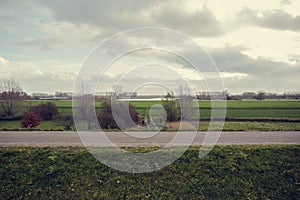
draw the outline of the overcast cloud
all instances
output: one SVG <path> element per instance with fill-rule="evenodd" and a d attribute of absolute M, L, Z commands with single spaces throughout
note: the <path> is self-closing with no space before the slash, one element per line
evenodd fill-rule
<path fill-rule="evenodd" d="M 144 27 L 160 27 L 177 30 L 190 37 L 200 44 L 210 56 L 219 68 L 226 88 L 232 93 L 263 90 L 276 92 L 299 91 L 300 63 L 300 2 L 295 0 L 278 0 L 271 3 L 261 2 L 231 0 L 222 2 L 216 0 L 204 1 L 191 0 L 187 1 L 178 0 L 174 1 L 146 1 L 124 0 L 110 1 L 82 0 L 74 1 L 70 0 L 62 1 L 57 0 L 49 1 L 17 1 L 0 0 L 0 77 L 13 77 L 22 85 L 24 90 L 28 92 L 42 92 L 71 91 L 74 81 L 82 63 L 92 49 L 108 37 L 128 29 Z M 106 76 L 105 81 L 109 82 L 109 77 L 116 81 L 116 75 L 120 73 L 122 68 L 143 62 L 150 63 L 159 63 L 173 67 L 186 78 L 193 82 L 196 90 L 197 88 L 196 77 L 192 67 L 180 58 L 157 51 L 140 51 L 131 55 L 120 64 Z M 117 41 L 104 51 L 109 55 L 121 49 L 129 49 L 138 43 L 145 44 L 150 40 L 136 40 L 132 37 Z M 187 55 L 201 61 L 204 57 L 192 49 L 182 49 Z M 180 41 L 173 41 L 166 35 L 151 35 L 148 37 L 164 39 L 169 42 L 170 46 L 174 43 L 178 46 Z M 129 82 L 134 84 L 140 76 L 132 76 Z M 105 83 L 101 90 L 111 90 L 109 83 Z M 151 79 L 150 74 L 142 74 L 145 80 Z M 164 75 L 160 74 L 160 79 L 164 79 Z"/>
<path fill-rule="evenodd" d="M 257 10 L 253 10 L 248 8 L 243 8 L 245 9 L 242 9 L 238 17 L 240 17 L 241 23 L 245 23 L 245 25 L 250 25 L 279 30 L 281 30 L 300 31 L 300 15 L 295 15 L 291 14 L 279 9 L 267 10 L 261 12 Z"/>

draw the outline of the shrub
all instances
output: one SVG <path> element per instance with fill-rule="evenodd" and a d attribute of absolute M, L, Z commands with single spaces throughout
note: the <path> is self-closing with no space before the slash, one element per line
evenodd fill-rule
<path fill-rule="evenodd" d="M 166 118 L 168 122 L 172 122 L 177 121 L 178 118 L 177 115 L 176 101 L 170 100 L 164 100 L 162 104 L 166 112 Z"/>
<path fill-rule="evenodd" d="M 22 120 L 21 123 L 22 128 L 33 128 L 37 127 L 40 123 L 42 121 L 40 116 L 37 113 L 33 112 L 27 112 L 26 114 L 25 112 Z"/>
<path fill-rule="evenodd" d="M 73 117 L 70 115 L 66 115 L 62 114 L 60 117 L 63 122 L 64 130 L 72 130 L 72 126 L 74 123 Z"/>
<path fill-rule="evenodd" d="M 129 128 L 135 126 L 139 119 L 138 114 L 138 113 L 134 107 L 130 103 L 129 106 L 129 111 L 130 117 L 129 119 L 125 111 L 128 109 L 127 104 L 121 103 L 114 103 L 114 107 L 118 112 L 113 115 L 111 102 L 104 102 L 102 108 L 97 117 L 101 128 L 108 129 L 110 128 L 113 129 Z"/>
<path fill-rule="evenodd" d="M 58 114 L 58 110 L 55 104 L 51 102 L 46 102 L 48 103 L 41 104 L 37 106 L 31 108 L 31 112 L 32 111 L 38 114 L 39 114 L 40 117 L 44 120 L 52 120 L 54 116 Z"/>

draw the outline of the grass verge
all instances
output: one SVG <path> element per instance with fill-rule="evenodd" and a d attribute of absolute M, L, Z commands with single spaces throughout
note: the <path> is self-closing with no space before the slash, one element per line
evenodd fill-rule
<path fill-rule="evenodd" d="M 223 127 L 217 123 L 214 124 L 216 125 L 212 130 L 235 131 L 300 131 L 300 122 L 268 122 L 246 121 L 237 122 L 233 121 L 226 121 Z M 6 120 L 8 121 L 0 121 L 0 131 L 58 131 L 64 131 L 64 126 L 62 121 L 58 120 L 47 121 L 43 121 L 37 128 L 31 129 L 21 128 L 20 125 L 21 121 L 17 120 L 12 121 Z M 161 130 L 165 131 L 176 131 L 180 125 L 180 122 L 169 122 L 166 127 Z M 209 121 L 200 121 L 198 131 L 207 131 L 209 126 Z M 143 131 L 143 126 L 138 128 L 132 128 L 132 130 Z M 75 125 L 71 125 L 71 131 L 76 131 Z M 113 130 L 104 130 L 107 131 L 119 131 L 115 129 Z M 189 129 L 187 126 L 187 130 Z"/>
<path fill-rule="evenodd" d="M 214 148 L 209 155 L 202 159 L 198 159 L 198 148 L 194 147 L 189 149 L 180 159 L 167 167 L 156 172 L 143 174 L 130 174 L 117 171 L 98 162 L 83 148 L 0 148 L 0 199 L 165 199 L 169 198 L 174 199 L 300 199 L 300 146 L 292 146 L 219 146 Z M 133 149 L 133 151 L 146 151 L 143 149 Z"/>

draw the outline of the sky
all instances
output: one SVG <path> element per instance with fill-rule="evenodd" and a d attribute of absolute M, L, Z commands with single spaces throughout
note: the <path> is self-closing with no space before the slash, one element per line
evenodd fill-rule
<path fill-rule="evenodd" d="M 158 27 L 175 30 L 187 36 L 200 45 L 217 66 L 224 84 L 224 89 L 234 94 L 249 91 L 255 92 L 260 90 L 281 93 L 285 92 L 300 91 L 300 1 L 294 0 L 275 0 L 263 1 L 241 0 L 227 0 L 223 2 L 218 0 L 203 1 L 199 0 L 169 0 L 165 1 L 127 0 L 103 1 L 89 0 L 66 1 L 54 0 L 29 1 L 14 0 L 0 0 L 0 78 L 14 78 L 27 93 L 39 92 L 72 91 L 74 83 L 84 62 L 92 50 L 108 38 L 123 31 L 145 27 Z M 205 84 L 201 78 L 190 65 L 170 53 L 157 50 L 144 50 L 135 52 L 119 59 L 102 75 L 104 78 L 99 86 L 99 91 L 110 91 L 119 77 L 131 71 L 131 75 L 124 79 L 128 83 L 137 84 L 137 80 L 142 79 L 150 82 L 157 79 L 167 82 L 172 75 L 176 81 L 179 76 L 190 82 L 195 91 L 205 90 Z M 111 43 L 110 47 L 104 51 L 108 54 L 120 49 L 133 47 L 138 43 L 147 43 L 147 40 L 132 41 L 134 38 L 127 38 L 121 42 Z M 139 87 L 141 93 L 154 93 L 159 91 L 157 86 L 150 87 L 145 85 Z M 184 50 L 196 58 L 201 57 L 194 48 Z M 140 71 L 130 66 L 148 65 Z M 164 36 L 156 34 L 150 37 L 160 39 Z M 98 79 L 101 74 L 94 73 Z M 178 45 L 175 41 L 171 46 Z M 167 72 L 170 67 L 172 73 Z"/>

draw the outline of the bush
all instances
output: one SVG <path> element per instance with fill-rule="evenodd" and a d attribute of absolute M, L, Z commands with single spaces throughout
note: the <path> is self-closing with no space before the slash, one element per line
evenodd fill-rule
<path fill-rule="evenodd" d="M 164 100 L 162 104 L 166 112 L 166 118 L 168 122 L 172 122 L 177 121 L 178 118 L 177 115 L 176 101 L 170 100 Z"/>
<path fill-rule="evenodd" d="M 101 128 L 108 129 L 116 129 L 129 128 L 135 126 L 139 119 L 138 114 L 138 113 L 134 107 L 130 103 L 129 106 L 129 110 L 130 116 L 130 120 L 124 111 L 128 110 L 127 104 L 121 103 L 114 103 L 114 107 L 115 109 L 121 112 L 117 112 L 115 117 L 112 113 L 112 107 L 110 102 L 104 102 L 102 108 L 97 117 Z"/>
<path fill-rule="evenodd" d="M 72 126 L 74 123 L 73 117 L 70 115 L 61 115 L 60 117 L 63 122 L 64 130 L 72 130 Z"/>
<path fill-rule="evenodd" d="M 36 113 L 39 114 L 40 117 L 44 120 L 52 120 L 54 116 L 58 115 L 58 110 L 55 104 L 51 102 L 46 102 L 48 103 L 41 104 L 37 106 L 31 108 L 31 112 L 32 111 Z"/>
<path fill-rule="evenodd" d="M 33 112 L 27 112 L 26 114 L 25 112 L 22 120 L 21 123 L 22 128 L 33 128 L 37 127 L 40 123 L 42 121 L 40 116 L 37 113 Z"/>

